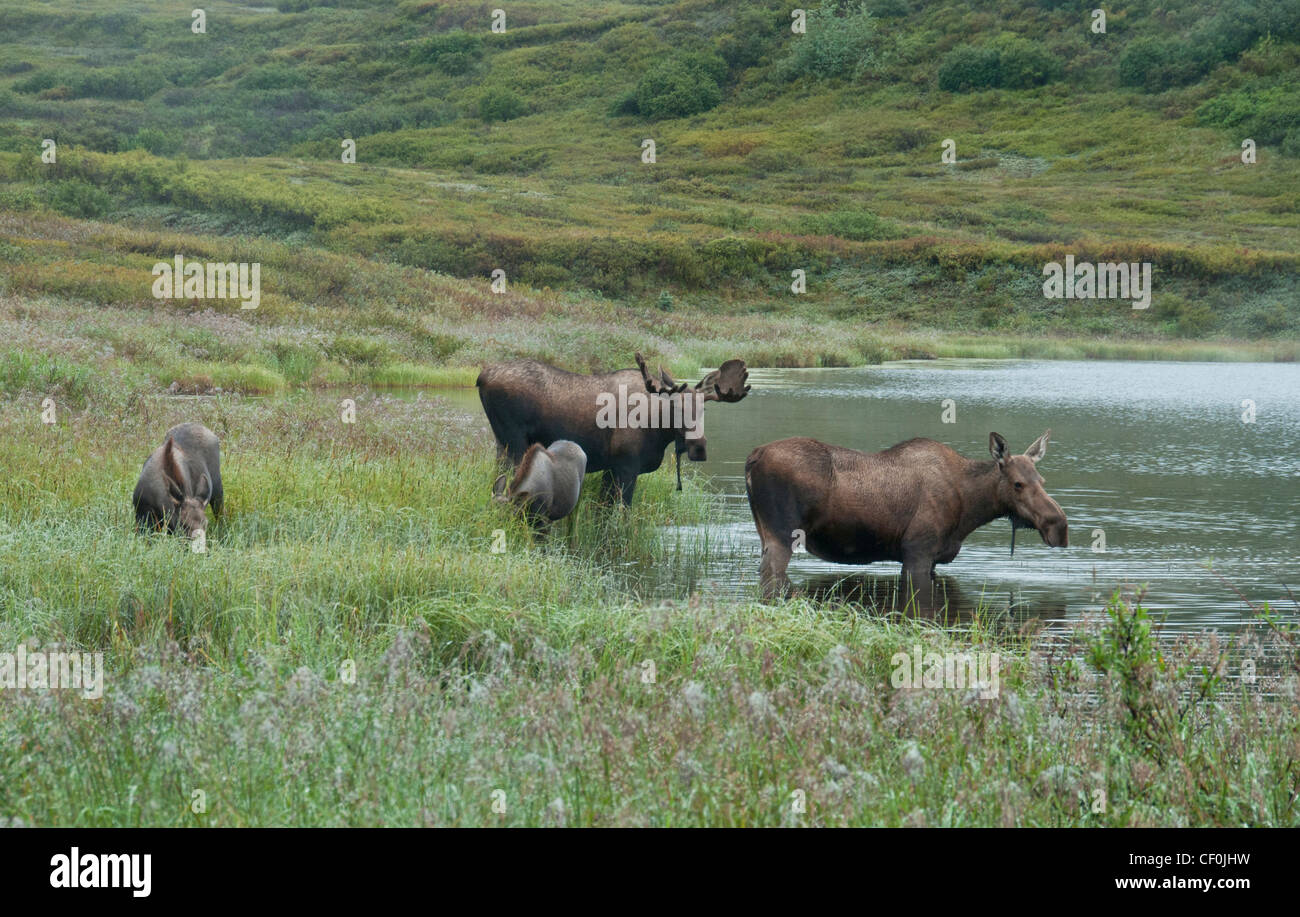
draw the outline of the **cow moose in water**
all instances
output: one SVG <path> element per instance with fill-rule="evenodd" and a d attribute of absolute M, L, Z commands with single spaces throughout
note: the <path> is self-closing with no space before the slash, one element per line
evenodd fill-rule
<path fill-rule="evenodd" d="M 920 607 L 932 608 L 935 565 L 953 561 L 970 532 L 998 518 L 1010 517 L 1014 528 L 1037 529 L 1047 546 L 1068 546 L 1067 519 L 1060 506 L 1046 492 L 1036 466 L 1046 453 L 1050 430 L 1038 438 L 1022 455 L 1011 455 L 1002 435 L 990 433 L 991 462 L 967 459 L 945 445 L 929 439 L 917 438 L 871 454 L 803 438 L 791 438 L 759 446 L 747 458 L 745 480 L 750 506 L 762 544 L 760 583 L 766 600 L 790 590 L 786 571 L 795 543 L 800 540 L 810 555 L 835 563 L 866 564 L 878 561 L 901 561 L 900 594 L 905 601 L 916 593 Z"/>
<path fill-rule="evenodd" d="M 205 507 L 210 504 L 216 516 L 220 516 L 223 500 L 218 437 L 201 423 L 192 422 L 178 425 L 168 431 L 164 444 L 153 451 L 144 464 L 132 498 L 138 528 L 142 530 L 165 528 L 170 533 L 179 529 L 192 539 L 207 528 Z"/>
<path fill-rule="evenodd" d="M 602 495 L 607 500 L 615 496 L 630 505 L 638 476 L 659 469 L 668 444 L 675 444 L 679 462 L 683 451 L 691 461 L 704 461 L 707 453 L 702 423 L 703 406 L 707 401 L 738 402 L 750 391 L 744 361 L 729 359 L 691 388 L 676 381 L 664 370 L 652 375 L 638 352 L 638 368 L 591 375 L 573 373 L 536 361 L 515 361 L 485 366 L 476 381 L 481 401 L 501 454 L 517 467 L 530 446 L 568 439 L 585 452 L 587 473 L 604 472 Z"/>
<path fill-rule="evenodd" d="M 561 439 L 544 448 L 539 442 L 528 447 L 511 480 L 503 473 L 496 479 L 493 489 L 493 499 L 499 502 L 513 504 L 523 509 L 531 524 L 540 529 L 546 529 L 551 523 L 567 517 L 575 508 L 579 499 L 587 462 L 586 453 L 575 443 Z"/>

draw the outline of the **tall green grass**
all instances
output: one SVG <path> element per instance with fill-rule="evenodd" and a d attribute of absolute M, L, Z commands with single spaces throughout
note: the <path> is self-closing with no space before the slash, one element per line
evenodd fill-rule
<path fill-rule="evenodd" d="M 0 424 L 0 651 L 59 648 L 105 653 L 106 687 L 101 701 L 66 692 L 0 689 L 0 816 L 38 825 L 298 825 L 1297 824 L 1288 764 L 1300 727 L 1286 693 L 1295 682 L 1264 666 L 1258 686 L 1215 681 L 1207 695 L 1197 674 L 1221 670 L 1224 646 L 1160 646 L 1132 638 L 1133 599 L 1112 601 L 1113 621 L 1065 647 L 981 613 L 957 628 L 874 612 L 833 599 L 766 604 L 703 601 L 689 583 L 727 547 L 708 536 L 717 506 L 690 474 L 680 494 L 670 464 L 642 479 L 632 508 L 600 505 L 588 492 L 575 515 L 539 540 L 515 512 L 489 500 L 497 463 L 482 423 L 435 398 L 358 397 L 355 424 L 344 424 L 332 395 L 176 398 L 116 393 L 44 426 L 27 396 L 5 402 Z M 222 436 L 226 508 L 198 554 L 182 538 L 134 533 L 128 497 L 141 461 L 170 424 L 199 418 Z M 996 651 L 1004 657 L 999 695 L 900 687 L 893 681 L 894 653 Z"/>

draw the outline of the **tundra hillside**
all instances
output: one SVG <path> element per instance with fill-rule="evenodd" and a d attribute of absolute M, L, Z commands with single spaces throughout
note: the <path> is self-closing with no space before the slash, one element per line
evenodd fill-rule
<path fill-rule="evenodd" d="M 425 362 L 464 367 L 492 357 L 560 357 L 568 368 L 602 368 L 594 356 L 629 350 L 618 328 L 655 331 L 669 365 L 684 373 L 709 364 L 715 335 L 755 340 L 750 365 L 834 365 L 931 354 L 1295 358 L 1300 315 L 1296 268 L 1300 199 L 1300 11 L 1280 0 L 1125 6 L 1096 33 L 1086 3 L 1005 1 L 971 11 L 965 3 L 830 3 L 809 13 L 807 35 L 792 35 L 789 8 L 773 3 L 527 4 L 511 7 L 504 34 L 490 32 L 490 11 L 475 3 L 283 2 L 274 10 L 221 3 L 206 8 L 207 32 L 193 34 L 189 5 L 92 0 L 71 13 L 21 0 L 0 10 L 0 205 L 13 216 L 0 228 L 0 269 L 11 294 L 66 296 L 117 308 L 150 307 L 148 267 L 177 252 L 267 259 L 268 316 L 320 304 L 365 314 L 338 317 L 364 326 L 394 300 L 427 297 L 418 278 L 394 285 L 392 265 L 472 279 L 471 287 L 443 286 L 453 305 L 415 329 Z M 1045 299 L 1042 266 L 1070 255 L 1086 260 L 1153 263 L 1152 306 L 1136 310 L 1125 300 Z M 492 333 L 481 327 L 471 301 L 496 269 L 532 302 L 497 308 Z M 102 222 L 71 245 L 50 213 Z M 331 262 L 328 279 L 299 277 L 287 258 Z M 42 139 L 57 141 L 57 163 L 40 161 Z M 343 139 L 355 140 L 357 163 L 341 162 Z M 793 270 L 806 271 L 807 292 L 791 292 Z M 1245 138 L 1258 145 L 1255 163 L 1242 162 Z M 644 140 L 655 142 L 655 163 L 642 162 Z M 940 159 L 948 139 L 956 160 Z"/>

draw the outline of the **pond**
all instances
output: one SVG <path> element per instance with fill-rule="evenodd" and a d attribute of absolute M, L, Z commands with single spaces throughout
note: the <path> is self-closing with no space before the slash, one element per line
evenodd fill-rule
<path fill-rule="evenodd" d="M 970 535 L 955 562 L 938 568 L 957 607 L 1014 605 L 1027 614 L 1063 621 L 1098 608 L 1118 585 L 1148 586 L 1147 606 L 1166 615 L 1166 631 L 1237 627 L 1252 617 L 1240 595 L 1292 615 L 1297 610 L 1286 589 L 1300 590 L 1300 364 L 937 360 L 898 362 L 858 369 L 751 370 L 752 395 L 736 405 L 711 405 L 705 418 L 709 460 L 692 465 L 724 496 L 727 522 L 714 536 L 726 545 L 725 557 L 708 568 L 696 588 L 705 593 L 754 594 L 760 548 L 744 492 L 744 461 L 754 446 L 791 436 L 804 436 L 871 452 L 915 436 L 934 438 L 973 458 L 987 459 L 989 431 L 1002 433 L 1017 453 L 1050 427 L 1051 443 L 1038 469 L 1070 520 L 1071 544 L 1066 550 L 1048 548 L 1033 530 L 1019 532 L 1014 556 L 1010 556 L 1011 523 L 1000 519 Z M 804 554 L 794 557 L 789 572 L 796 587 L 823 589 L 845 577 L 848 596 L 894 587 L 898 563 L 845 568 Z"/>
<path fill-rule="evenodd" d="M 739 404 L 710 404 L 705 420 L 709 460 L 683 465 L 721 495 L 723 520 L 706 531 L 685 527 L 668 533 L 688 542 L 707 536 L 715 551 L 688 587 L 707 596 L 755 597 L 760 545 L 745 496 L 743 463 L 757 445 L 799 435 L 870 452 L 916 436 L 933 438 L 972 458 L 987 459 L 989 432 L 998 431 L 1018 453 L 1049 427 L 1052 441 L 1038 469 L 1070 520 L 1070 547 L 1049 549 L 1032 529 L 1020 531 L 1012 557 L 1010 521 L 1000 519 L 970 535 L 955 561 L 938 569 L 951 604 L 960 612 L 983 606 L 1064 625 L 1101 608 L 1116 587 L 1148 587 L 1147 606 L 1165 619 L 1164 633 L 1236 628 L 1253 619 L 1243 597 L 1294 617 L 1297 607 L 1286 589 L 1300 587 L 1300 364 L 966 360 L 899 361 L 853 369 L 751 369 L 752 394 Z M 867 602 L 892 592 L 900 566 L 894 562 L 854 568 L 829 563 L 798 553 L 788 568 L 795 587 Z M 453 397 L 459 406 L 482 416 L 474 391 Z M 661 583 L 661 594 L 681 594 L 683 583 Z"/>

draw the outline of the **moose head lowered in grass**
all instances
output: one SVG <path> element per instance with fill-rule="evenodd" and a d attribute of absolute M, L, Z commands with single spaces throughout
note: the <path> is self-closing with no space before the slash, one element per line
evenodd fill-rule
<path fill-rule="evenodd" d="M 967 459 L 945 445 L 929 439 L 912 439 L 880 452 L 866 453 L 805 438 L 786 439 L 755 448 L 746 461 L 746 490 L 763 548 L 759 579 L 766 599 L 790 589 L 786 570 L 799 532 L 808 553 L 827 561 L 846 564 L 901 561 L 901 591 L 904 599 L 916 591 L 921 606 L 932 606 L 931 582 L 936 564 L 952 562 L 966 537 L 974 530 L 998 518 L 1010 517 L 1014 528 L 1035 528 L 1049 547 L 1068 546 L 1067 519 L 1060 506 L 1045 491 L 1036 465 L 1046 453 L 1050 430 L 1038 438 L 1022 455 L 1011 455 L 1001 434 L 990 433 L 991 462 Z"/>
<path fill-rule="evenodd" d="M 178 528 L 192 539 L 207 527 L 205 507 L 210 504 L 215 514 L 220 515 L 223 500 L 218 439 L 213 432 L 200 423 L 184 423 L 169 429 L 164 443 L 146 459 L 132 497 L 137 523 L 142 530 L 163 529 L 174 533 Z"/>
<path fill-rule="evenodd" d="M 485 366 L 477 380 L 481 402 L 499 446 L 499 452 L 517 466 L 530 446 L 564 440 L 575 442 L 587 455 L 587 473 L 605 472 L 604 496 L 618 495 L 625 505 L 630 504 L 638 475 L 658 470 L 669 443 L 693 461 L 704 461 L 707 452 L 702 423 L 703 406 L 707 401 L 738 402 L 749 392 L 745 363 L 737 359 L 728 360 L 690 389 L 662 371 L 652 376 L 640 354 L 636 355 L 639 368 L 594 375 L 575 374 L 535 361 L 518 361 Z M 653 425 L 625 421 L 633 413 L 616 410 L 620 401 L 631 401 L 633 396 L 650 402 Z M 609 407 L 615 405 L 611 423 Z"/>
<path fill-rule="evenodd" d="M 539 444 L 529 445 L 511 481 L 507 482 L 507 474 L 502 474 L 496 479 L 493 489 L 494 500 L 521 506 L 532 523 L 542 529 L 569 515 L 577 505 L 588 459 L 581 447 L 571 441 L 559 440 L 544 448 Z"/>

